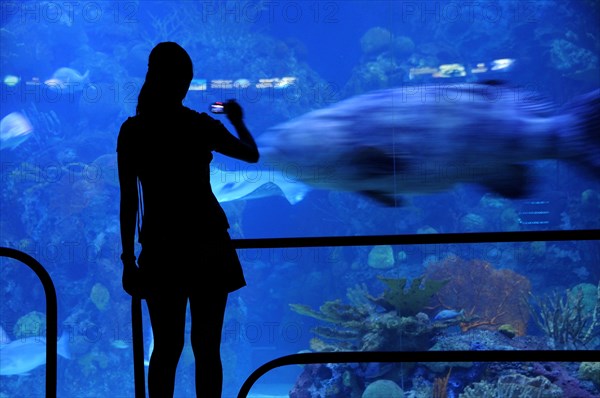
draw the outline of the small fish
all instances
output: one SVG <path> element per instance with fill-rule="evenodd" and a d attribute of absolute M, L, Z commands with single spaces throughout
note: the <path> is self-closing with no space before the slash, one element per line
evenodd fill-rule
<path fill-rule="evenodd" d="M 459 311 L 454 310 L 450 310 L 446 309 L 448 310 L 443 310 L 439 312 L 439 313 L 435 315 L 434 320 L 441 320 L 439 321 L 451 320 L 460 318 L 464 317 L 464 308 Z"/>
<path fill-rule="evenodd" d="M 86 84 L 89 83 L 89 70 L 82 75 L 77 71 L 71 68 L 65 67 L 61 67 L 55 71 L 51 78 L 45 81 L 45 85 L 51 89 L 60 90 L 65 88 L 70 87 L 76 91 L 84 90 Z"/>
<path fill-rule="evenodd" d="M 111 344 L 114 348 L 121 349 L 125 349 L 129 347 L 129 344 L 125 341 L 121 339 L 117 339 L 112 341 Z"/>
<path fill-rule="evenodd" d="M 0 347 L 3 345 L 5 345 L 11 342 L 11 341 L 8 335 L 2 327 L 0 325 Z"/>
<path fill-rule="evenodd" d="M 11 87 L 16 86 L 21 80 L 22 79 L 18 76 L 12 75 L 6 75 L 3 80 L 3 83 L 8 86 Z"/>
<path fill-rule="evenodd" d="M 27 117 L 19 112 L 12 112 L 1 119 L 0 124 L 0 149 L 14 149 L 29 138 L 34 129 Z"/>
<path fill-rule="evenodd" d="M 11 341 L 9 344 L 0 345 L 0 375 L 4 376 L 9 375 L 27 375 L 32 370 L 46 363 L 46 339 L 41 337 L 29 337 Z M 68 343 L 69 338 L 68 334 L 65 330 L 57 343 L 57 354 L 65 358 L 70 359 L 70 351 Z"/>

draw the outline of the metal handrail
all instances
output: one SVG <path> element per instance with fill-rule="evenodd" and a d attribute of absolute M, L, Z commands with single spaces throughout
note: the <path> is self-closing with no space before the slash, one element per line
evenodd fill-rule
<path fill-rule="evenodd" d="M 600 350 L 588 350 L 584 351 L 568 350 L 551 351 L 547 350 L 485 350 L 483 351 L 406 351 L 402 352 L 394 351 L 344 352 L 326 352 L 293 354 L 276 358 L 260 366 L 244 382 L 238 394 L 237 398 L 246 398 L 255 382 L 269 371 L 282 366 L 297 365 L 335 363 L 365 363 L 372 362 L 391 363 L 424 362 L 564 362 L 595 362 L 600 355 Z"/>
<path fill-rule="evenodd" d="M 353 236 L 282 238 L 234 239 L 234 246 L 238 249 L 263 248 L 320 247 L 347 246 L 396 245 L 443 244 L 457 244 L 503 242 L 553 241 L 567 241 L 600 240 L 600 229 L 591 229 L 587 230 L 566 230 L 495 232 L 459 233 L 415 234 Z"/>
<path fill-rule="evenodd" d="M 56 398 L 57 392 L 57 350 L 58 328 L 58 306 L 55 286 L 50 276 L 44 267 L 35 259 L 31 256 L 21 251 L 12 248 L 0 247 L 0 257 L 9 257 L 22 262 L 34 271 L 40 280 L 43 286 L 46 298 L 46 394 L 46 398 Z"/>
<path fill-rule="evenodd" d="M 403 245 L 452 243 L 456 244 L 498 242 L 589 240 L 600 240 L 600 229 L 592 230 L 468 233 L 405 235 L 383 235 L 336 237 L 272 238 L 256 239 L 233 239 L 236 249 L 346 246 L 359 246 L 388 244 Z M 491 351 L 477 352 L 463 351 L 455 352 L 444 351 L 435 353 L 429 352 L 347 352 L 295 354 L 281 357 L 266 363 L 253 372 L 240 389 L 238 398 L 246 397 L 252 386 L 263 374 L 277 367 L 291 364 L 363 362 L 402 362 L 425 361 L 452 361 L 476 360 L 471 358 L 480 358 L 479 361 L 532 360 L 539 359 L 557 361 L 571 361 L 566 358 L 576 358 L 592 361 L 591 355 L 598 355 L 598 351 L 517 351 L 503 352 Z M 58 306 L 55 286 L 46 269 L 33 257 L 16 249 L 0 246 L 0 256 L 13 258 L 29 266 L 36 274 L 42 283 L 46 297 L 47 332 L 46 337 L 46 398 L 56 398 L 57 388 L 57 350 L 58 328 Z M 143 342 L 141 316 L 141 301 L 133 298 L 132 305 L 134 359 L 134 374 L 136 382 L 136 397 L 145 397 L 145 379 L 143 371 Z M 410 359 L 401 357 L 410 355 Z"/>
<path fill-rule="evenodd" d="M 507 362 L 514 361 L 527 362 L 532 361 L 547 362 L 551 361 L 558 362 L 596 361 L 600 354 L 599 350 L 588 350 L 584 351 L 572 350 L 551 351 L 547 350 L 489 351 L 385 352 L 330 352 L 294 354 L 280 357 L 263 364 L 252 373 L 243 384 L 238 394 L 238 398 L 246 398 L 253 385 L 261 376 L 278 367 L 297 364 L 328 363 L 385 362 L 458 362 L 463 361 L 486 362 Z M 553 241 L 565 241 L 600 240 L 600 229 L 584 230 L 523 231 L 505 232 L 425 234 L 411 235 L 387 235 L 332 237 L 279 238 L 269 239 L 244 239 L 234 240 L 234 246 L 238 249 L 265 248 L 356 246 L 385 245 L 455 244 L 502 242 Z"/>

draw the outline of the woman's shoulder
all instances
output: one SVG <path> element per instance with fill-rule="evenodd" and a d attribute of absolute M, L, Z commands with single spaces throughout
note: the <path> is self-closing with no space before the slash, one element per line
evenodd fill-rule
<path fill-rule="evenodd" d="M 218 122 L 217 120 L 209 115 L 205 112 L 201 112 L 184 106 L 183 109 L 184 114 L 195 122 L 202 123 L 213 123 Z"/>
<path fill-rule="evenodd" d="M 139 122 L 139 116 L 135 115 L 137 116 L 131 116 L 129 117 L 122 123 L 120 128 L 121 132 L 131 130 L 135 127 L 136 127 Z"/>
<path fill-rule="evenodd" d="M 130 116 L 122 123 L 118 134 L 117 141 L 117 151 L 126 148 L 130 148 L 137 139 L 139 132 L 139 116 Z"/>

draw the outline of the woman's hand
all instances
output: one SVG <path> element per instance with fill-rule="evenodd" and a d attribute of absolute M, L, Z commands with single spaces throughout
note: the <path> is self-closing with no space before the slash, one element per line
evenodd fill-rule
<path fill-rule="evenodd" d="M 135 257 L 130 257 L 132 258 L 122 259 L 123 263 L 122 285 L 124 290 L 133 297 L 143 298 L 142 289 L 142 283 L 141 279 L 140 270 L 136 264 Z"/>
<path fill-rule="evenodd" d="M 242 121 L 243 117 L 243 112 L 242 107 L 233 99 L 229 99 L 224 105 L 224 111 L 227 117 L 233 125 Z"/>

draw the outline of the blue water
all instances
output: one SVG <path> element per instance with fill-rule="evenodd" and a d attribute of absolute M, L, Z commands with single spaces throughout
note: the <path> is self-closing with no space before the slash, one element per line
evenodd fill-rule
<path fill-rule="evenodd" d="M 57 288 L 59 332 L 69 331 L 70 359 L 58 357 L 58 396 L 65 398 L 134 396 L 130 298 L 122 289 L 115 147 L 120 124 L 135 112 L 136 98 L 144 79 L 149 51 L 160 41 L 177 41 L 189 52 L 194 63 L 194 78 L 206 81 L 206 89 L 189 91 L 184 104 L 204 112 L 212 101 L 236 98 L 244 108 L 247 125 L 257 139 L 270 127 L 353 96 L 380 89 L 429 83 L 442 84 L 471 83 L 495 79 L 535 90 L 559 107 L 599 87 L 600 6 L 593 0 L 481 1 L 395 1 L 201 1 L 39 2 L 3 1 L 0 5 L 1 130 L 0 245 L 25 251 L 45 265 Z M 597 296 L 600 277 L 600 246 L 597 240 L 585 241 L 344 247 L 239 250 L 248 286 L 230 295 L 223 334 L 224 396 L 233 398 L 250 372 L 273 358 L 298 352 L 338 349 L 422 350 L 437 349 L 600 349 Z M 401 204 L 387 207 L 360 193 L 331 187 L 309 187 L 299 202 L 291 203 L 280 193 L 223 202 L 234 238 L 263 238 L 593 229 L 600 228 L 600 180 L 578 168 L 553 158 L 529 163 L 534 178 L 530 195 L 521 199 L 503 199 L 478 186 L 458 185 L 437 193 L 411 195 Z M 255 398 L 289 396 L 357 396 L 377 380 L 391 380 L 413 397 L 430 396 L 434 382 L 447 375 L 449 367 L 343 364 L 311 367 L 289 366 L 266 374 L 251 392 Z M 0 336 L 0 365 L 27 358 L 8 356 L 5 347 L 13 340 L 44 335 L 45 297 L 35 275 L 16 261 L 3 259 L 0 269 L 0 325 L 8 337 Z M 480 381 L 497 387 L 501 374 L 545 377 L 567 397 L 600 396 L 599 373 L 579 371 L 580 363 L 555 365 L 562 378 L 553 378 L 537 364 L 484 368 L 484 364 L 452 368 L 447 396 L 458 397 L 466 387 Z M 463 289 L 453 295 L 442 290 L 415 313 L 400 314 L 377 303 L 387 286 L 377 277 L 413 279 L 425 275 L 430 279 L 451 275 L 451 286 Z M 554 341 L 534 317 L 563 299 L 589 332 Z M 43 397 L 44 365 L 22 374 L 0 375 L 0 397 Z M 411 339 L 386 324 L 425 316 L 427 328 L 438 311 L 462 307 L 471 318 L 452 321 Z M 188 340 L 177 373 L 176 397 L 194 397 L 194 362 Z M 252 182 L 261 169 L 215 156 L 215 163 L 227 169 L 226 180 Z M 349 313 L 335 312 L 330 323 L 295 311 L 293 303 L 327 310 L 336 299 L 350 306 Z M 489 291 L 506 292 L 511 305 L 495 314 L 485 312 L 498 303 Z M 426 67 L 440 72 L 451 65 L 468 73 L 436 78 L 433 72 L 413 73 Z M 51 80 L 60 68 L 68 68 L 75 82 L 66 86 Z M 247 79 L 249 87 L 217 88 L 214 81 Z M 356 333 L 354 340 L 331 339 L 343 329 Z M 23 140 L 10 136 L 8 121 L 14 119 Z M 306 157 L 336 152 L 336 147 L 318 147 Z M 260 81 L 281 82 L 294 77 L 283 86 L 258 88 Z M 507 68 L 491 71 L 493 60 L 510 60 Z M 517 331 L 512 339 L 498 331 L 506 323 Z M 149 320 L 144 312 L 145 352 L 149 347 Z M 515 295 L 529 292 L 529 305 L 516 303 Z M 530 287 L 526 292 L 508 286 L 517 279 Z M 179 132 L 165 132 L 164 140 L 177 140 Z M 471 72 L 481 62 L 488 68 L 480 74 Z M 285 170 L 295 183 L 295 169 Z"/>

